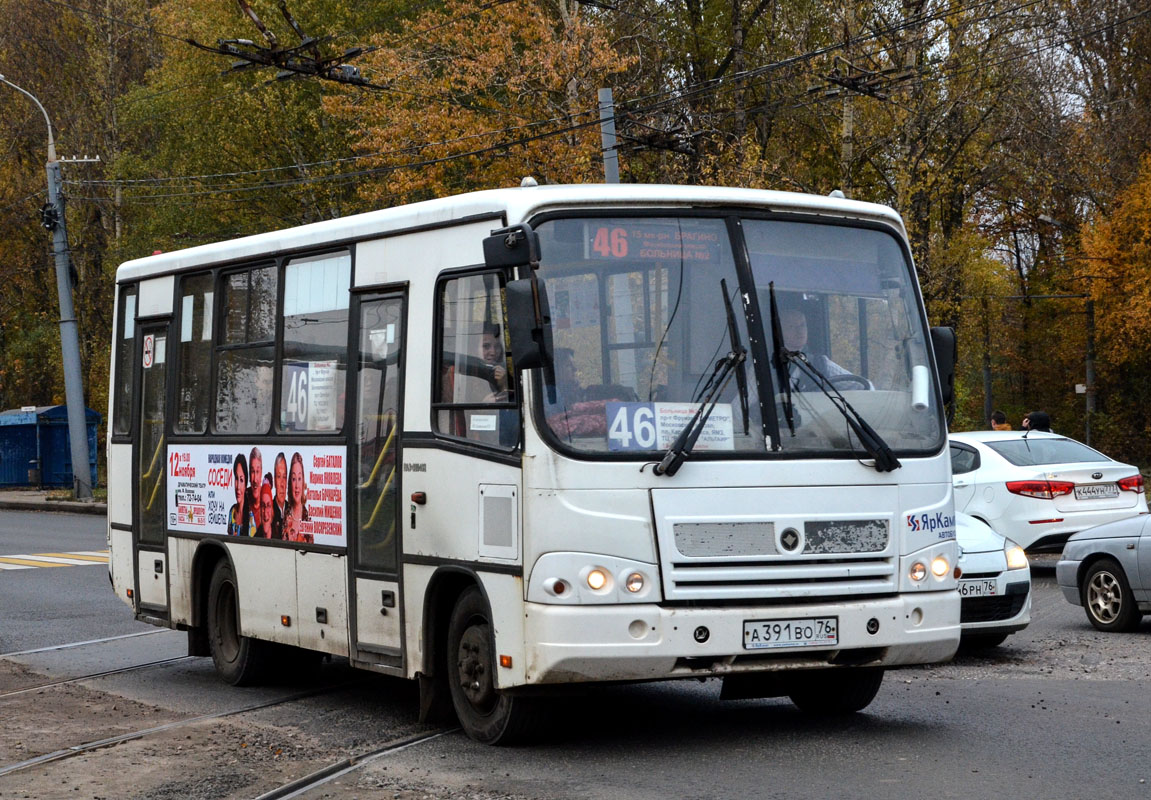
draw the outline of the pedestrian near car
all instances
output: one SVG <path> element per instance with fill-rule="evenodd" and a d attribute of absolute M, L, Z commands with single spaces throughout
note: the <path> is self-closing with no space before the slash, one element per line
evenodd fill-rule
<path fill-rule="evenodd" d="M 1031 431 L 1035 431 L 1052 432 L 1050 415 L 1045 412 L 1039 411 L 1033 411 L 1026 415 L 1023 420 L 1023 429 Z"/>
<path fill-rule="evenodd" d="M 996 410 L 992 412 L 990 419 L 991 429 L 999 431 L 1008 431 L 1013 429 L 1007 419 L 1006 414 L 1002 411 Z"/>

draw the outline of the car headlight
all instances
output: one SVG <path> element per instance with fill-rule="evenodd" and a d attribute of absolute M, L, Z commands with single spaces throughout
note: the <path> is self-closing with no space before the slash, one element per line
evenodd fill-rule
<path fill-rule="evenodd" d="M 1010 570 L 1027 568 L 1029 564 L 1024 549 L 1014 542 L 1008 539 L 1005 542 L 1004 550 L 1009 571 Z"/>

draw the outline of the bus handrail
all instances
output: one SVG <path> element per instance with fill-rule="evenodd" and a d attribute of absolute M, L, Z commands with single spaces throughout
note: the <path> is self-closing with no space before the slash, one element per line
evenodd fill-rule
<path fill-rule="evenodd" d="M 377 477 L 385 456 L 389 453 L 396 431 L 396 426 L 393 426 L 378 456 L 372 471 L 366 480 L 357 486 L 357 489 L 364 489 L 374 483 Z"/>
<path fill-rule="evenodd" d="M 142 482 L 151 477 L 160 459 L 160 454 L 164 445 L 164 437 L 161 437 L 158 442 L 157 447 L 152 460 L 147 471 L 141 475 L 140 480 Z"/>
<path fill-rule="evenodd" d="M 367 530 L 373 525 L 378 514 L 383 504 L 384 498 L 388 495 L 388 490 L 394 479 L 396 470 L 394 465 L 379 495 L 369 519 L 361 528 L 361 530 Z"/>
<path fill-rule="evenodd" d="M 146 511 L 150 511 L 156 499 L 160 486 L 163 481 L 164 474 L 161 472 L 157 477 L 152 491 L 145 509 Z M 141 484 L 151 475 L 152 469 L 150 468 L 148 474 L 141 477 Z M 163 447 L 164 439 L 161 439 L 156 453 Z"/>

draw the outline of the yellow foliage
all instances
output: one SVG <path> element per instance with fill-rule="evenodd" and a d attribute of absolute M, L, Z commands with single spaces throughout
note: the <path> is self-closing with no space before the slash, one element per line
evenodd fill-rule
<path fill-rule="evenodd" d="M 388 91 L 350 89 L 324 99 L 325 110 L 360 130 L 356 148 L 370 157 L 361 162 L 376 173 L 360 185 L 361 197 L 379 207 L 458 192 L 516 184 L 529 173 L 545 184 L 600 180 L 598 115 L 595 91 L 612 75 L 631 65 L 610 47 L 603 28 L 586 22 L 580 3 L 570 0 L 488 7 L 481 10 L 467 0 L 449 0 L 442 8 L 425 12 L 412 24 L 412 33 L 394 42 L 394 37 L 377 37 L 374 43 L 381 48 L 362 58 L 371 82 L 388 86 Z"/>
<path fill-rule="evenodd" d="M 1141 360 L 1151 344 L 1151 157 L 1145 157 L 1135 180 L 1119 197 L 1113 212 L 1109 217 L 1097 219 L 1085 232 L 1083 242 L 1086 258 L 1079 269 L 1081 278 L 1088 280 L 1096 306 L 1096 323 L 1100 358 L 1117 366 Z"/>

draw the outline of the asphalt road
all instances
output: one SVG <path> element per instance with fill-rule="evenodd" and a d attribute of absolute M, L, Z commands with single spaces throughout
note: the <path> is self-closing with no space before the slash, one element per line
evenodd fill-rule
<path fill-rule="evenodd" d="M 131 608 L 113 596 L 105 563 L 93 566 L 0 570 L 0 654 L 128 633 L 144 629 L 132 617 Z M 57 513 L 0 511 L 0 556 L 28 555 L 106 550 L 105 518 L 98 516 Z"/>
<path fill-rule="evenodd" d="M 804 716 L 785 700 L 720 702 L 718 682 L 674 682 L 600 689 L 551 707 L 547 733 L 530 747 L 488 749 L 455 732 L 389 755 L 304 796 L 396 799 L 455 798 L 687 799 L 756 797 L 871 798 L 1086 797 L 1151 798 L 1151 767 L 1145 745 L 1151 738 L 1151 621 L 1133 635 L 1100 634 L 1088 625 L 1081 609 L 1064 601 L 1054 582 L 1052 558 L 1034 570 L 1033 624 L 988 653 L 962 652 L 951 664 L 889 672 L 877 700 L 862 714 L 834 722 Z M 92 667 L 182 655 L 183 635 L 135 623 L 108 586 L 104 565 L 0 572 L 0 653 L 135 632 L 148 634 L 104 645 L 32 654 L 17 660 L 26 667 L 58 677 L 92 671 Z M 324 683 L 356 682 L 345 690 L 245 716 L 266 737 L 281 733 L 317 753 L 348 754 L 415 729 L 416 695 L 411 683 L 351 671 L 338 661 L 323 668 Z M 228 688 L 214 677 L 209 659 L 186 659 L 159 668 L 101 679 L 90 688 L 177 713 L 200 713 L 250 703 L 278 690 Z M 0 512 L 0 555 L 104 549 L 101 518 Z M 248 797 L 218 751 L 205 759 L 195 780 L 148 774 L 149 760 L 133 758 L 142 797 Z M 181 760 L 195 767 L 198 751 L 184 751 Z M 100 753 L 103 760 L 118 757 L 115 748 Z"/>

